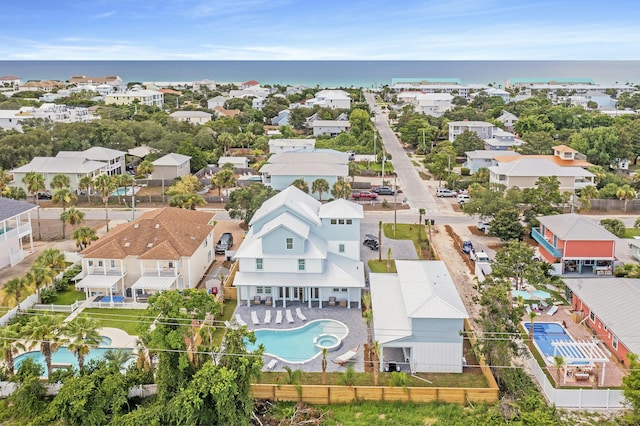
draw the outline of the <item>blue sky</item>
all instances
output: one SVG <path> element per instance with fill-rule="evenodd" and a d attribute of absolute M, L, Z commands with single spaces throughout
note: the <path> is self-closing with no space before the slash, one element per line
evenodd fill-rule
<path fill-rule="evenodd" d="M 307 0 L 83 0 L 29 0 L 5 2 L 0 9 L 0 60 L 143 60 L 147 59 L 272 60 L 483 60 L 488 59 L 521 60 L 552 59 L 566 60 L 577 59 L 612 60 L 639 59 L 640 33 L 640 3 L 636 0 L 601 1 L 585 0 L 526 1 L 462 0 L 369 0 L 365 1 Z"/>

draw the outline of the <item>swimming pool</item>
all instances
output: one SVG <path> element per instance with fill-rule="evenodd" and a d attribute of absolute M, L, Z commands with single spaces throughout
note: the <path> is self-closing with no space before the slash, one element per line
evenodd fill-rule
<path fill-rule="evenodd" d="M 96 299 L 96 301 L 101 302 L 112 302 L 121 303 L 125 301 L 125 300 L 124 296 L 115 296 L 117 295 L 111 296 L 107 295 L 103 295 Z"/>
<path fill-rule="evenodd" d="M 78 369 L 78 364 L 76 355 L 65 347 L 61 347 L 52 354 L 52 364 L 63 365 L 70 365 L 74 368 Z M 15 370 L 17 370 L 25 359 L 29 358 L 34 360 L 42 366 L 44 370 L 43 376 L 46 377 L 48 376 L 45 359 L 40 351 L 30 351 L 17 356 L 14 361 Z M 103 358 L 106 351 L 118 348 L 110 348 L 112 340 L 106 336 L 102 336 L 102 341 L 98 348 L 90 349 L 85 358 L 85 364 L 91 360 Z M 133 349 L 122 349 L 131 353 Z"/>
<path fill-rule="evenodd" d="M 119 187 L 110 194 L 112 196 L 128 196 L 132 195 L 131 188 L 132 187 Z M 134 195 L 138 192 L 140 188 L 138 187 L 134 187 L 133 189 L 133 193 Z"/>
<path fill-rule="evenodd" d="M 265 348 L 265 353 L 286 362 L 295 364 L 308 362 L 321 354 L 322 350 L 314 344 L 315 339 L 322 335 L 332 335 L 336 337 L 340 343 L 345 339 L 349 332 L 348 327 L 343 323 L 339 321 L 327 319 L 321 320 L 314 320 L 299 328 L 279 330 L 277 329 L 260 329 L 255 331 L 256 341 L 254 345 L 247 343 L 247 349 L 250 351 L 256 350 L 261 343 Z"/>
<path fill-rule="evenodd" d="M 556 323 L 534 322 L 533 324 L 534 336 L 533 334 L 534 341 L 539 350 L 542 354 L 548 365 L 554 365 L 554 348 L 551 342 L 556 342 L 560 341 L 567 342 L 575 342 L 573 338 L 569 335 L 561 324 Z M 571 351 L 573 358 L 585 358 L 585 354 L 578 348 L 564 348 Z M 578 365 L 587 364 L 587 362 L 573 361 L 569 359 L 565 359 L 565 363 Z M 531 327 L 531 322 L 525 322 L 524 326 L 529 334 Z"/>

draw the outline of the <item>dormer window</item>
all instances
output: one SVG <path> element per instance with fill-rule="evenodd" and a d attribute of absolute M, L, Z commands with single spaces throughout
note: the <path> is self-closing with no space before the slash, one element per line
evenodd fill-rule
<path fill-rule="evenodd" d="M 293 238 L 286 238 L 285 242 L 286 250 L 293 250 Z"/>

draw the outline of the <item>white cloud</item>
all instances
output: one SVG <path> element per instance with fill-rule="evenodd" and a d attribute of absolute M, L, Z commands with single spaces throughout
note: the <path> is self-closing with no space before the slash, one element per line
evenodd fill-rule
<path fill-rule="evenodd" d="M 115 15 L 117 11 L 113 10 L 112 11 L 102 12 L 104 13 L 95 14 L 90 16 L 91 19 L 105 19 Z"/>

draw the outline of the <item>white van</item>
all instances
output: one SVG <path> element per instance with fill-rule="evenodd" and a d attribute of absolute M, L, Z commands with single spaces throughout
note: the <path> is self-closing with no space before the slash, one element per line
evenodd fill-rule
<path fill-rule="evenodd" d="M 459 194 L 458 193 L 457 198 L 458 203 L 463 204 L 468 201 L 470 200 L 470 196 L 467 194 Z"/>

